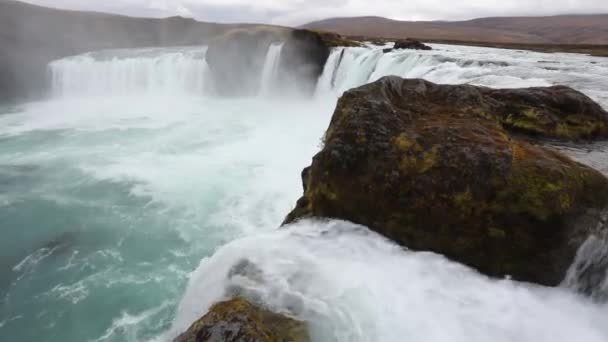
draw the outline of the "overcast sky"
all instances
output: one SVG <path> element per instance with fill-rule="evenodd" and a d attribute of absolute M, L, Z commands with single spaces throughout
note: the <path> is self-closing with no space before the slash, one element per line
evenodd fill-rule
<path fill-rule="evenodd" d="M 586 14 L 608 13 L 608 0 L 27 0 L 27 2 L 52 7 L 85 10 L 93 10 L 139 16 L 152 16 L 156 17 L 178 15 L 190 17 L 206 21 L 229 22 L 258 22 L 287 25 L 300 25 L 310 21 L 332 17 L 375 15 L 404 20 L 459 20 L 490 16 L 525 15 Z"/>

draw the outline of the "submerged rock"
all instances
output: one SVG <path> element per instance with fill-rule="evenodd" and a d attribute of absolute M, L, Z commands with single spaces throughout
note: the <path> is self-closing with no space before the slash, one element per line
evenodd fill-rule
<path fill-rule="evenodd" d="M 188 331 L 176 338 L 173 342 L 303 342 L 309 341 L 306 324 L 302 322 L 260 308 L 241 298 L 238 298 L 219 303 L 213 306 L 207 314 L 191 326 Z"/>
<path fill-rule="evenodd" d="M 510 132 L 530 133 L 538 136 L 564 139 L 608 136 L 606 125 L 608 114 L 586 96 L 569 88 L 562 87 L 498 90 L 467 85 L 438 85 L 422 80 L 407 80 L 396 77 L 386 77 L 374 83 L 346 92 L 339 101 L 326 134 L 324 149 L 314 157 L 312 165 L 303 172 L 304 195 L 284 222 L 289 223 L 305 217 L 337 218 L 364 225 L 412 249 L 433 251 L 473 267 L 490 276 L 513 278 L 548 285 L 558 285 L 564 278 L 580 246 L 592 235 L 603 236 L 607 226 L 601 215 L 608 204 L 608 180 L 602 174 L 551 149 L 531 144 L 524 136 Z"/>

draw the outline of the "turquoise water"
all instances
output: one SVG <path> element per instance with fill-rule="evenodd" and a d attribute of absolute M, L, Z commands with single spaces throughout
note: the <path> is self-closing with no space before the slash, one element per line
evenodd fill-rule
<path fill-rule="evenodd" d="M 0 118 L 0 227 L 5 238 L 0 240 L 0 291 L 1 295 L 0 340 L 29 341 L 141 341 L 153 338 L 170 327 L 190 274 L 202 258 L 210 255 L 220 246 L 253 230 L 277 228 L 301 190 L 298 174 L 318 148 L 321 134 L 327 122 L 312 105 L 271 106 L 260 100 L 223 101 L 200 98 L 168 98 L 147 97 L 136 99 L 57 100 L 27 104 L 4 111 Z"/>
<path fill-rule="evenodd" d="M 344 222 L 305 221 L 285 229 L 276 229 L 302 192 L 300 174 L 321 145 L 338 93 L 387 74 L 424 78 L 441 83 L 467 83 L 499 87 L 541 86 L 559 83 L 574 86 L 606 106 L 608 65 L 602 59 L 570 54 L 547 54 L 437 45 L 430 53 L 405 51 L 388 54 L 361 48 L 334 51 L 321 78 L 316 98 L 268 96 L 246 99 L 224 99 L 200 96 L 211 89 L 203 56 L 206 48 L 109 51 L 66 59 L 50 65 L 54 95 L 46 101 L 0 106 L 0 274 L 0 341 L 112 341 L 169 341 L 205 313 L 209 306 L 231 293 L 239 293 L 274 310 L 308 321 L 313 341 L 418 342 L 608 342 L 608 305 L 595 303 L 564 288 L 548 288 L 486 277 L 434 253 L 413 253 L 361 227 Z M 604 144 L 583 149 L 564 149 L 579 160 L 608 173 L 608 151 Z M 276 46 L 268 52 L 262 88 L 280 93 L 271 73 L 281 55 Z"/>

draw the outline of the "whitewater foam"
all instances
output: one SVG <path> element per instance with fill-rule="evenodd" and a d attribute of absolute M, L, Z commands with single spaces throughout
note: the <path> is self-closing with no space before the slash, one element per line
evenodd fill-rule
<path fill-rule="evenodd" d="M 112 336 L 115 339 L 120 336 L 125 337 L 129 341 L 134 341 L 137 339 L 138 331 L 138 324 L 147 319 L 156 315 L 169 306 L 169 303 L 166 302 L 155 308 L 133 315 L 123 311 L 121 317 L 113 321 L 111 326 L 105 331 L 103 335 L 93 341 L 94 342 L 99 342 L 111 340 Z"/>
<path fill-rule="evenodd" d="M 363 227 L 340 221 L 326 222 L 304 221 L 281 230 L 235 241 L 221 248 L 211 257 L 204 260 L 191 278 L 189 287 L 183 299 L 170 337 L 184 330 L 218 300 L 237 294 L 275 310 L 308 321 L 314 341 L 423 341 L 436 342 L 453 341 L 482 342 L 489 341 L 565 341 L 607 341 L 608 333 L 605 317 L 608 307 L 594 304 L 563 289 L 552 289 L 506 280 L 492 280 L 436 254 L 407 251 Z"/>
<path fill-rule="evenodd" d="M 604 104 L 608 104 L 608 95 L 604 89 L 608 75 L 608 63 L 603 58 L 563 53 L 547 54 L 534 52 L 431 44 L 433 51 L 396 50 L 386 53 L 382 51 L 386 46 L 376 46 L 360 48 L 336 48 L 331 54 L 318 86 L 318 94 L 332 89 L 337 96 L 351 88 L 375 81 L 384 76 L 394 75 L 406 78 L 423 78 L 432 82 L 444 84 L 461 84 L 465 83 L 496 88 L 511 88 L 545 86 L 560 84 L 569 85 L 585 93 Z M 552 70 L 544 69 L 548 62 L 552 65 Z"/>
<path fill-rule="evenodd" d="M 205 58 L 206 48 L 197 48 L 126 50 L 110 50 L 71 57 L 53 62 L 49 65 L 52 81 L 53 96 L 57 97 L 76 96 L 108 96 L 140 93 L 173 94 L 189 94 L 201 96 L 206 92 L 206 84 L 208 68 Z"/>
<path fill-rule="evenodd" d="M 313 100 L 273 95 L 276 65 L 281 55 L 279 44 L 268 49 L 261 85 L 267 93 L 254 98 L 226 99 L 214 97 L 204 61 L 205 47 L 108 51 L 67 58 L 49 66 L 55 80 L 52 99 L 4 110 L 11 115 L 0 115 L 0 175 L 3 228 L 16 238 L 0 244 L 10 266 L 7 274 L 0 274 L 0 288 L 7 293 L 1 306 L 0 335 L 1 340 L 36 340 L 52 338 L 63 341 L 107 340 L 118 341 L 168 340 L 198 318 L 212 304 L 230 294 L 242 294 L 273 309 L 311 322 L 314 341 L 585 341 L 607 341 L 606 308 L 563 289 L 550 289 L 504 280 L 491 280 L 438 255 L 406 251 L 364 228 L 341 222 L 308 222 L 274 231 L 301 193 L 300 172 L 319 149 L 339 93 L 389 74 L 423 78 L 442 83 L 466 83 L 505 87 L 564 83 L 581 90 L 606 105 L 608 101 L 608 61 L 580 55 L 522 53 L 502 50 L 434 45 L 435 51 L 395 51 L 384 54 L 379 48 L 336 48 L 329 57 Z M 605 145 L 591 153 L 576 151 L 580 159 L 608 171 Z M 36 258 L 36 251 L 68 233 L 67 246 L 43 258 Z M 14 270 L 29 255 L 34 256 Z"/>

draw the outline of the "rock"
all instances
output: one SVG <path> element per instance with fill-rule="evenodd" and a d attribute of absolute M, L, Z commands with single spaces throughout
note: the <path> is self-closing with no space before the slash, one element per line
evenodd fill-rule
<path fill-rule="evenodd" d="M 377 46 L 382 46 L 387 44 L 387 41 L 384 39 L 380 39 L 377 38 L 369 40 L 370 43 Z"/>
<path fill-rule="evenodd" d="M 302 322 L 260 308 L 241 298 L 238 298 L 219 303 L 213 306 L 207 314 L 191 326 L 188 331 L 176 338 L 173 342 L 303 342 L 309 341 L 306 324 Z"/>
<path fill-rule="evenodd" d="M 358 43 L 333 33 L 268 26 L 246 29 L 239 29 L 231 31 L 213 41 L 209 46 L 207 53 L 207 62 L 214 80 L 215 90 L 218 94 L 228 96 L 247 96 L 256 95 L 259 91 L 263 68 L 269 48 L 272 44 L 282 44 L 278 81 L 281 89 L 292 88 L 306 94 L 312 94 L 330 53 L 331 48 L 337 46 L 358 46 Z"/>
<path fill-rule="evenodd" d="M 326 46 L 331 47 L 360 47 L 361 43 L 355 40 L 345 37 L 333 32 L 324 31 L 320 30 L 312 30 L 307 32 L 313 32 L 319 36 Z M 308 31 L 306 30 L 297 30 L 294 32 L 303 31 Z"/>
<path fill-rule="evenodd" d="M 424 44 L 417 40 L 408 38 L 409 39 L 399 40 L 395 41 L 394 49 L 405 49 L 424 50 L 432 50 L 432 48 L 431 47 Z"/>
<path fill-rule="evenodd" d="M 326 134 L 322 151 L 315 156 L 311 166 L 303 172 L 304 195 L 285 220 L 286 224 L 307 217 L 337 218 L 364 225 L 409 248 L 436 252 L 475 268 L 485 274 L 548 285 L 557 285 L 563 280 L 579 248 L 590 236 L 607 231 L 601 214 L 608 204 L 608 180 L 600 173 L 553 150 L 527 142 L 529 137 L 512 132 L 532 133 L 538 136 L 558 138 L 605 137 L 608 114 L 584 95 L 566 87 L 497 90 L 467 85 L 438 85 L 422 80 L 407 80 L 396 77 L 386 77 L 376 82 L 346 92 L 339 101 Z"/>
<path fill-rule="evenodd" d="M 256 95 L 259 91 L 263 68 L 268 51 L 271 44 L 278 44 L 288 39 L 290 33 L 287 29 L 268 27 L 253 29 L 239 29 L 233 30 L 213 40 L 209 45 L 206 56 L 216 93 L 226 96 L 243 96 Z"/>
<path fill-rule="evenodd" d="M 601 138 L 608 138 L 608 114 L 601 106 L 583 94 L 568 87 L 562 86 L 552 86 L 554 87 L 505 90 L 483 89 L 484 95 L 495 101 L 495 105 L 489 104 L 487 113 L 492 113 L 491 116 L 499 121 L 501 125 L 510 130 L 536 136 L 551 138 L 571 140 Z"/>
<path fill-rule="evenodd" d="M 318 79 L 322 72 L 330 53 L 333 42 L 327 42 L 320 33 L 307 30 L 293 30 L 283 47 L 281 59 L 280 77 L 282 83 L 286 85 L 283 88 L 296 86 L 299 91 L 305 94 L 313 94 Z"/>

